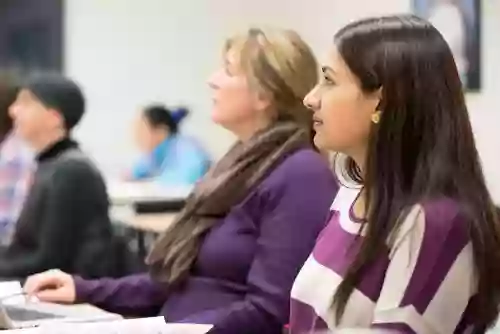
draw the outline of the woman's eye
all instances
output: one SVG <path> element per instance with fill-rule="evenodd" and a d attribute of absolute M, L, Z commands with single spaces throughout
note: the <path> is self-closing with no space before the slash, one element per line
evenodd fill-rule
<path fill-rule="evenodd" d="M 323 76 L 322 81 L 324 84 L 329 85 L 334 85 L 335 83 L 332 79 L 327 76 Z"/>

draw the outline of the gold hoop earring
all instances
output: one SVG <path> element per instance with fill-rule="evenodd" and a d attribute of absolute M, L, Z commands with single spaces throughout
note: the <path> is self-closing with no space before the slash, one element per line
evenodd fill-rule
<path fill-rule="evenodd" d="M 372 114 L 371 119 L 374 124 L 378 124 L 380 121 L 380 117 L 381 113 L 380 111 L 376 111 L 376 112 Z"/>

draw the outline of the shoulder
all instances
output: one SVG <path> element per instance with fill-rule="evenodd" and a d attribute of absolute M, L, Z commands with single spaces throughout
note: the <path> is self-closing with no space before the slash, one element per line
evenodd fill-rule
<path fill-rule="evenodd" d="M 180 135 L 176 135 L 173 139 L 173 144 L 176 148 L 178 150 L 188 154 L 195 154 L 199 156 L 203 155 L 207 154 L 206 153 L 202 145 L 194 138 L 188 136 Z"/>
<path fill-rule="evenodd" d="M 453 232 L 462 236 L 462 238 L 468 236 L 468 218 L 462 205 L 456 200 L 446 197 L 431 199 L 420 203 L 420 214 L 424 222 L 427 229 L 431 229 L 438 233 L 448 234 L 448 233 Z"/>
<path fill-rule="evenodd" d="M 278 195 L 288 192 L 301 197 L 314 195 L 319 196 L 323 195 L 328 197 L 331 202 L 338 188 L 336 180 L 328 165 L 327 160 L 317 152 L 312 149 L 302 149 L 295 152 L 283 160 L 270 174 L 263 182 L 262 187 L 265 191 Z"/>
<path fill-rule="evenodd" d="M 69 200 L 79 198 L 78 202 L 74 204 L 83 207 L 88 207 L 88 201 L 95 203 L 96 202 L 103 203 L 107 202 L 107 194 L 105 181 L 99 170 L 85 153 L 78 150 L 70 150 L 58 156 L 51 166 L 48 165 L 42 182 L 48 185 L 48 190 L 51 196 L 61 197 L 65 197 Z"/>
<path fill-rule="evenodd" d="M 172 137 L 169 140 L 172 146 L 174 146 L 178 149 L 193 149 L 195 148 L 197 143 L 193 138 L 186 136 L 178 134 L 177 134 Z"/>
<path fill-rule="evenodd" d="M 400 242 L 410 236 L 418 235 L 425 243 L 426 247 L 433 248 L 440 248 L 445 247 L 459 251 L 465 247 L 470 242 L 469 225 L 469 219 L 462 205 L 456 200 L 446 197 L 441 197 L 433 199 L 422 201 L 410 208 L 400 226 L 396 240 Z"/>
<path fill-rule="evenodd" d="M 303 240 L 309 239 L 309 253 L 319 233 L 325 226 L 329 211 L 328 210 L 337 190 L 337 184 L 325 158 L 318 153 L 311 149 L 301 149 L 286 157 L 259 185 L 243 204 L 244 209 L 252 217 L 257 217 L 256 222 L 267 229 L 275 231 L 279 234 L 283 234 L 283 227 L 285 226 L 298 233 L 302 233 Z"/>
<path fill-rule="evenodd" d="M 60 179 L 78 181 L 79 183 L 102 178 L 98 169 L 88 156 L 83 152 L 77 149 L 72 149 L 61 154 L 54 162 L 54 178 Z"/>
<path fill-rule="evenodd" d="M 423 201 L 422 200 L 419 204 L 421 212 L 425 215 L 426 220 L 430 222 L 436 223 L 441 222 L 438 224 L 445 226 L 449 225 L 454 221 L 464 221 L 466 216 L 464 211 L 462 207 L 459 202 L 455 200 L 448 197 L 442 197 Z"/>
<path fill-rule="evenodd" d="M 421 203 L 422 212 L 425 222 L 425 226 L 427 230 L 443 237 L 452 238 L 465 244 L 470 240 L 469 233 L 469 224 L 470 220 L 463 207 L 459 202 L 453 199 L 445 197 L 427 201 Z"/>
<path fill-rule="evenodd" d="M 288 183 L 293 181 L 293 179 L 319 179 L 333 183 L 335 183 L 335 179 L 333 173 L 329 167 L 326 159 L 317 152 L 312 149 L 302 149 L 295 152 L 283 160 L 270 175 L 269 179 Z"/>

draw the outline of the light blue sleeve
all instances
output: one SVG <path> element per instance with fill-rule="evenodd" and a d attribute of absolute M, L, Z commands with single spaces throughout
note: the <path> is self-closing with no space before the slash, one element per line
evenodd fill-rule
<path fill-rule="evenodd" d="M 159 182 L 166 185 L 191 185 L 197 182 L 207 171 L 210 165 L 207 155 L 204 152 L 193 146 L 189 146 L 185 147 L 180 147 L 176 156 L 176 160 L 164 168 L 164 169 L 159 177 Z"/>
<path fill-rule="evenodd" d="M 145 158 L 140 158 L 135 164 L 132 169 L 131 174 L 131 178 L 134 180 L 139 180 L 151 177 L 152 175 L 152 168 L 151 164 L 149 160 Z"/>

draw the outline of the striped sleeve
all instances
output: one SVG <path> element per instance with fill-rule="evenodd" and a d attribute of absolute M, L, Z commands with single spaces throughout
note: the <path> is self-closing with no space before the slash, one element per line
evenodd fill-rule
<path fill-rule="evenodd" d="M 10 244 L 15 230 L 15 226 L 24 204 L 29 188 L 33 171 L 33 162 L 31 158 L 21 154 L 10 156 L 8 160 L 0 161 L 0 244 L 5 245 Z"/>
<path fill-rule="evenodd" d="M 424 206 L 416 206 L 403 223 L 392 249 L 390 261 L 379 299 L 376 305 L 372 327 L 375 329 L 394 330 L 400 333 L 432 333 L 447 334 L 456 332 L 460 326 L 469 301 L 476 291 L 472 249 L 465 220 L 453 202 L 446 200 Z"/>

